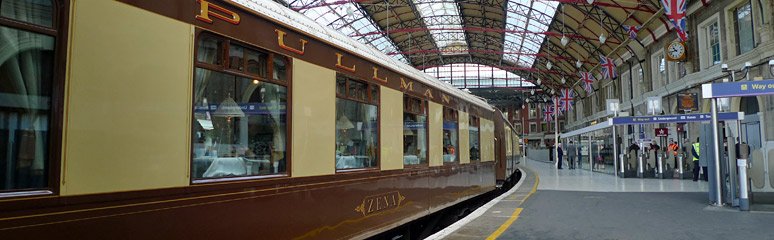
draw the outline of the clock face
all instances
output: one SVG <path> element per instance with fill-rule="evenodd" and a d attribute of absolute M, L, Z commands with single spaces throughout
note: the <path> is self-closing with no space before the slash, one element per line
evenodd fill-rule
<path fill-rule="evenodd" d="M 682 44 L 678 42 L 672 42 L 672 43 L 668 45 L 667 49 L 669 57 L 673 59 L 681 59 L 684 57 L 685 53 L 685 46 Z"/>

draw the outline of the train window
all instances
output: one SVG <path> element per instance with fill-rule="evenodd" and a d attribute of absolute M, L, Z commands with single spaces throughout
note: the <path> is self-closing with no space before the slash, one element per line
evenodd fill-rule
<path fill-rule="evenodd" d="M 451 163 L 458 162 L 459 154 L 459 146 L 458 115 L 457 110 L 446 107 L 444 107 L 443 112 L 443 163 Z"/>
<path fill-rule="evenodd" d="M 282 58 L 278 57 L 274 57 L 276 58 L 273 58 L 273 79 L 280 81 L 286 81 L 287 77 L 287 59 L 283 57 Z"/>
<path fill-rule="evenodd" d="M 223 40 L 209 35 L 202 35 L 198 44 L 197 55 L 197 61 L 199 62 L 216 65 L 220 65 L 222 62 L 223 44 Z"/>
<path fill-rule="evenodd" d="M 404 116 L 403 139 L 404 161 L 404 165 L 418 165 L 427 164 L 428 154 L 427 109 L 426 111 L 427 102 L 428 101 L 406 95 L 404 95 Z"/>
<path fill-rule="evenodd" d="M 480 161 L 480 137 L 479 133 L 480 121 L 478 117 L 471 115 L 470 118 L 469 134 L 470 152 L 470 161 Z"/>
<path fill-rule="evenodd" d="M 61 105 L 61 99 L 54 99 L 53 88 L 61 83 L 61 74 L 57 72 L 55 66 L 57 38 L 54 36 L 60 33 L 54 27 L 54 5 L 52 1 L 36 0 L 1 0 L 0 5 L 0 56 L 0 92 L 3 96 L 0 105 L 0 197 L 51 193 L 50 189 L 56 186 L 58 181 L 57 172 L 51 171 L 52 163 L 58 160 L 49 158 L 49 152 L 59 142 L 51 138 L 53 131 L 59 131 L 51 123 L 62 117 L 52 112 L 52 107 Z"/>
<path fill-rule="evenodd" d="M 346 78 L 337 78 L 336 81 L 336 86 L 337 96 L 346 96 L 346 86 L 347 82 Z"/>
<path fill-rule="evenodd" d="M 272 53 L 266 53 L 232 41 L 207 34 L 200 34 L 194 80 L 194 115 L 192 145 L 192 179 L 202 181 L 218 178 L 283 175 L 287 173 L 288 155 L 286 149 L 288 142 L 288 91 L 287 83 L 265 78 L 275 73 L 266 64 L 275 58 L 287 59 Z M 216 48 L 229 50 L 227 59 L 217 60 Z"/>
<path fill-rule="evenodd" d="M 337 94 L 336 105 L 336 152 L 336 169 L 341 170 L 371 168 L 377 167 L 379 146 L 378 141 L 379 120 L 378 115 L 378 104 L 374 103 L 374 94 L 367 94 L 374 91 L 378 92 L 378 86 L 364 82 L 358 81 L 339 74 L 337 77 L 337 85 L 343 84 L 346 92 Z"/>
<path fill-rule="evenodd" d="M 266 79 L 267 71 L 267 64 L 266 62 L 268 54 L 248 49 L 245 51 L 246 67 L 246 73 L 259 76 Z M 274 59 L 284 59 L 284 57 L 274 55 Z M 284 75 L 285 69 L 282 69 Z M 275 70 L 275 75 L 277 74 Z M 286 79 L 282 79 L 283 81 Z"/>
<path fill-rule="evenodd" d="M 0 16 L 18 21 L 34 24 L 49 28 L 53 27 L 54 21 L 54 11 L 53 2 L 50 0 L 4 0 L 0 2 Z"/>
<path fill-rule="evenodd" d="M 243 58 L 244 60 L 244 52 L 245 54 L 244 47 L 243 47 L 236 44 L 231 44 L 229 47 L 229 68 L 234 70 L 243 71 L 244 63 Z"/>
<path fill-rule="evenodd" d="M 368 86 L 367 84 L 363 82 L 353 81 L 349 81 L 349 90 L 348 97 L 350 97 L 356 100 L 362 101 L 366 101 L 368 93 Z"/>

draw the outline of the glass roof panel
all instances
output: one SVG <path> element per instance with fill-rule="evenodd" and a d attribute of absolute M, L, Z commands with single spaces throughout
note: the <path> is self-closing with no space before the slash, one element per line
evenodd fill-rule
<path fill-rule="evenodd" d="M 527 14 L 511 11 L 507 12 L 506 22 L 509 29 L 522 31 L 526 29 L 527 32 L 507 32 L 505 35 L 505 47 L 504 51 L 510 54 L 504 54 L 503 59 L 516 64 L 524 66 L 531 66 L 535 59 L 534 55 L 524 55 L 518 53 L 532 54 L 536 54 L 539 50 L 541 44 L 546 34 L 541 33 L 547 31 L 548 26 L 536 20 L 538 15 L 545 14 L 552 17 L 555 13 L 559 1 L 512 0 L 508 0 L 509 5 L 507 9 L 517 9 L 514 5 L 532 6 L 532 9 Z"/>
<path fill-rule="evenodd" d="M 388 39 L 385 35 L 368 35 L 363 33 L 376 32 L 381 31 L 355 2 L 342 2 L 335 0 L 324 0 L 320 1 L 316 0 L 299 0 L 290 3 L 291 8 L 294 9 L 315 21 L 339 31 L 348 36 L 360 36 L 355 39 L 361 42 L 371 46 L 384 53 L 395 52 L 399 52 L 393 42 Z M 393 54 L 392 57 L 405 63 L 409 63 L 403 54 Z"/>
<path fill-rule="evenodd" d="M 445 54 L 456 54 L 460 52 L 465 52 L 468 50 L 466 41 L 459 10 L 455 1 L 451 0 L 412 0 L 429 30 L 438 48 Z"/>
<path fill-rule="evenodd" d="M 511 72 L 506 71 L 496 67 L 476 64 L 449 64 L 430 68 L 422 70 L 427 74 L 435 77 L 444 82 L 449 83 L 458 88 L 480 88 L 503 87 L 534 87 L 532 83 L 526 81 L 519 76 Z"/>

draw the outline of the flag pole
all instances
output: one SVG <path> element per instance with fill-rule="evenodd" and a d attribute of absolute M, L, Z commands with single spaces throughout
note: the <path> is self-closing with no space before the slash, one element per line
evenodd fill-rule
<path fill-rule="evenodd" d="M 558 102 L 556 97 L 554 97 L 554 121 L 555 125 L 554 140 L 554 156 L 557 156 L 557 160 L 555 164 L 558 168 L 558 162 L 563 160 L 559 158 L 558 151 L 559 146 L 558 137 L 558 112 L 559 110 L 557 104 Z"/>

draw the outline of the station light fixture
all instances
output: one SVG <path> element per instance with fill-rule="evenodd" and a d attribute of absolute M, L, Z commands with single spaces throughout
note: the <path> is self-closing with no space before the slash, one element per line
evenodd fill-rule
<path fill-rule="evenodd" d="M 607 36 L 603 33 L 601 33 L 599 37 L 599 40 L 600 44 L 604 44 L 607 38 Z"/>
<path fill-rule="evenodd" d="M 541 80 L 539 77 L 537 80 L 537 84 L 540 85 L 541 84 Z"/>
<path fill-rule="evenodd" d="M 772 76 L 774 76 L 774 59 L 770 60 L 769 60 L 768 64 L 769 66 L 769 70 Z"/>
<path fill-rule="evenodd" d="M 550 70 L 551 70 L 552 66 L 553 66 L 551 61 L 547 61 L 546 66 L 547 69 Z"/>
<path fill-rule="evenodd" d="M 561 79 L 561 83 L 564 84 L 566 83 L 566 80 L 563 76 Z"/>
<path fill-rule="evenodd" d="M 561 45 L 564 47 L 566 47 L 569 43 L 569 38 L 568 38 L 564 35 L 562 35 L 562 37 L 560 41 Z"/>
<path fill-rule="evenodd" d="M 582 66 L 582 62 L 578 59 L 575 64 L 577 68 L 580 68 Z"/>
<path fill-rule="evenodd" d="M 533 89 L 530 91 L 531 95 L 534 95 L 535 94 L 535 90 Z"/>

